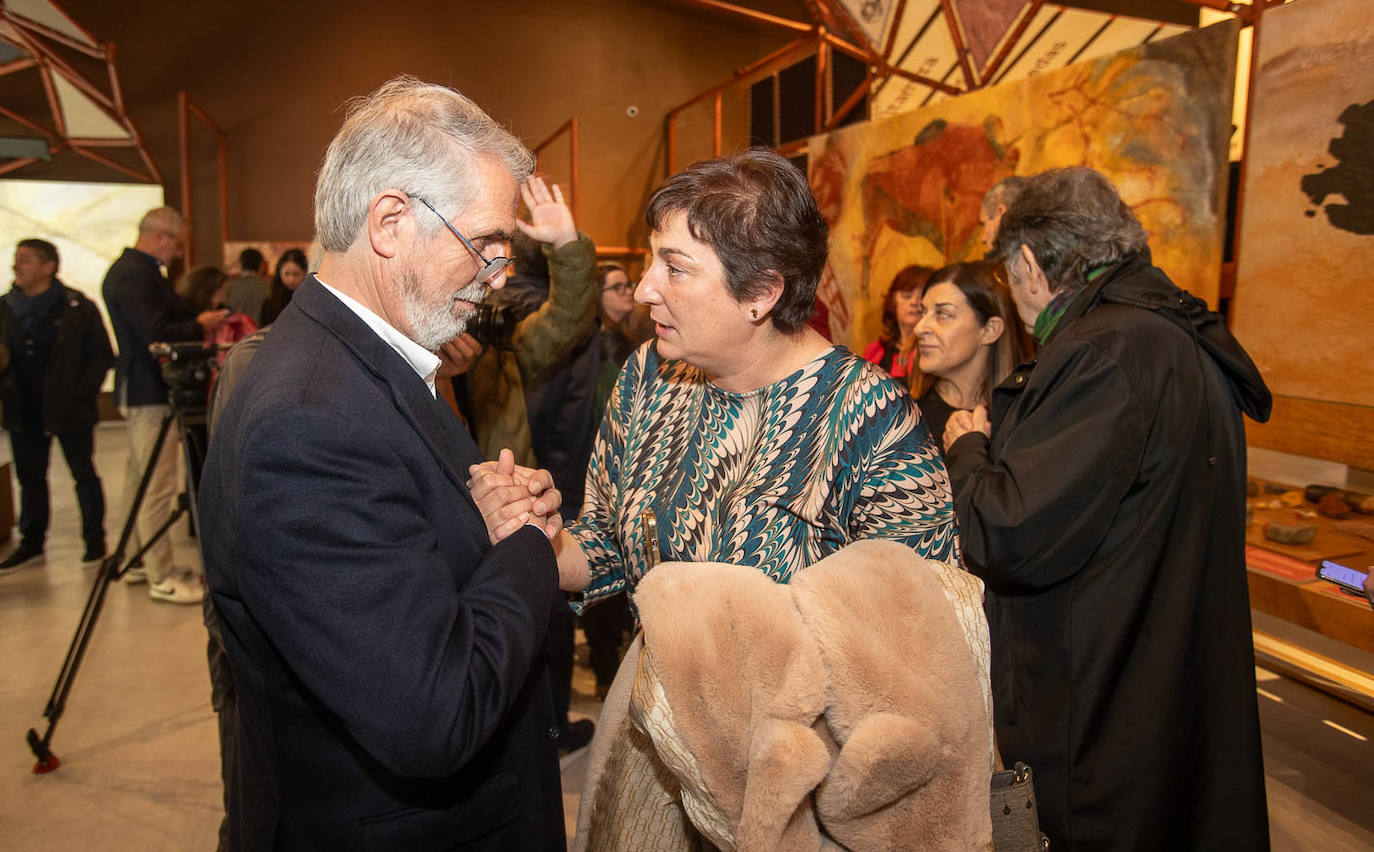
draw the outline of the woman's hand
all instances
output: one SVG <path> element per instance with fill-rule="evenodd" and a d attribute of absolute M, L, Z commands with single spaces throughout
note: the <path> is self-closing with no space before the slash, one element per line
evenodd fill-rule
<path fill-rule="evenodd" d="M 470 467 L 469 490 L 483 516 L 493 543 L 497 543 L 515 532 L 527 522 L 539 527 L 550 540 L 554 540 L 562 529 L 562 518 L 558 511 L 561 504 L 561 494 L 553 485 L 551 474 L 546 470 L 535 470 L 515 465 L 512 451 L 503 448 L 496 462 L 484 462 Z"/>

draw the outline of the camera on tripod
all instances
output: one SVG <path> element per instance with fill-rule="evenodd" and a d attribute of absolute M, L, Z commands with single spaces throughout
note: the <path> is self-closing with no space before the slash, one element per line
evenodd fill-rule
<path fill-rule="evenodd" d="M 149 352 L 160 364 L 163 378 L 169 387 L 169 402 L 173 409 L 181 411 L 207 408 L 209 389 L 216 365 L 215 360 L 221 347 L 200 342 L 154 342 L 149 345 Z"/>
<path fill-rule="evenodd" d="M 484 302 L 477 305 L 476 310 L 468 317 L 467 330 L 480 344 L 500 349 L 511 349 L 514 331 L 518 322 L 530 311 L 523 311 L 515 304 L 493 304 Z"/>

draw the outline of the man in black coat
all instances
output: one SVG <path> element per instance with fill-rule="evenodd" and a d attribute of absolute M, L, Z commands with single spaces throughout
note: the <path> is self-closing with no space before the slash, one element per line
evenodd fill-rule
<path fill-rule="evenodd" d="M 40 239 L 24 239 L 17 244 L 13 268 L 15 279 L 13 289 L 0 300 L 0 338 L 9 356 L 0 369 L 0 397 L 3 401 L 4 428 L 9 431 L 13 457 L 21 491 L 20 544 L 0 565 L 0 570 L 10 569 L 42 555 L 49 522 L 48 466 L 52 437 L 56 435 L 72 475 L 82 519 L 85 561 L 98 561 L 105 556 L 104 516 L 105 506 L 101 482 L 93 464 L 94 428 L 98 421 L 97 394 L 115 358 L 98 308 L 79 291 L 66 287 L 56 277 L 60 260 L 55 245 Z"/>
<path fill-rule="evenodd" d="M 996 249 L 1006 259 L 1017 309 L 1041 345 L 1037 359 L 1018 368 L 993 394 L 991 419 L 982 409 L 954 414 L 945 430 L 946 452 L 967 567 L 984 580 L 993 654 L 992 681 L 998 739 L 1004 761 L 1024 761 L 1033 768 L 1042 824 L 1054 850 L 1268 849 L 1268 832 L 1244 551 L 1245 440 L 1241 413 L 1267 420 L 1271 395 L 1250 359 L 1214 313 L 1152 266 L 1144 231 L 1108 181 L 1090 168 L 1058 169 L 1032 177 L 999 224 Z"/>
<path fill-rule="evenodd" d="M 140 222 L 136 245 L 125 250 L 108 271 L 101 288 L 118 346 L 114 396 L 125 420 L 129 444 L 123 505 L 127 514 L 169 408 L 169 390 L 148 347 L 150 343 L 200 341 L 229 315 L 225 310 L 208 310 L 198 314 L 176 295 L 161 269 L 181 256 L 187 229 L 183 218 L 173 208 L 163 207 L 149 211 Z M 175 566 L 171 541 L 164 534 L 145 555 L 144 569 L 133 568 L 125 574 L 125 582 L 148 582 L 149 594 L 154 601 L 187 604 L 201 603 L 204 589 L 198 572 Z M 131 542 L 135 551 L 151 538 L 173 513 L 178 484 L 175 477 L 179 438 L 176 430 L 170 431 L 153 468 Z"/>
<path fill-rule="evenodd" d="M 318 272 L 302 284 L 247 368 L 215 427 L 199 492 L 206 573 L 237 689 L 237 775 L 229 811 L 234 849 L 563 849 L 564 836 L 556 725 L 544 655 L 546 629 L 561 595 L 550 536 L 558 532 L 558 495 L 547 472 L 521 471 L 504 486 L 522 494 L 508 515 L 476 501 L 466 482 L 480 451 L 434 388 L 441 346 L 458 335 L 487 289 L 503 284 L 505 259 L 496 259 L 513 229 L 517 186 L 532 172 L 533 156 L 469 100 L 448 89 L 398 77 L 356 105 L 327 151 L 316 189 L 316 228 L 326 254 Z M 526 195 L 537 227 L 540 202 Z"/>

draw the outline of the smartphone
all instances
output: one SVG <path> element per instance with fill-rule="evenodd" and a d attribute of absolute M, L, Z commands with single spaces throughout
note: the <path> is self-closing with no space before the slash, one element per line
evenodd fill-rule
<path fill-rule="evenodd" d="M 1344 591 L 1352 595 L 1363 596 L 1365 584 L 1368 577 L 1368 572 L 1348 567 L 1329 560 L 1323 560 L 1316 572 L 1318 578 L 1335 584 Z"/>

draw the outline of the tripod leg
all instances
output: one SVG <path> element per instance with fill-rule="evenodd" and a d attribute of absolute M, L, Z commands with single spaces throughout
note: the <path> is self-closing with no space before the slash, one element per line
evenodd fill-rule
<path fill-rule="evenodd" d="M 131 537 L 149 482 L 170 428 L 173 414 L 169 411 L 164 417 L 152 452 L 131 505 L 114 552 L 102 562 L 89 597 L 43 715 L 49 720 L 45 733 L 40 738 L 34 728 L 28 731 L 26 739 L 38 761 L 34 768 L 34 773 L 45 773 L 57 768 L 60 762 L 50 747 L 55 728 L 65 709 L 65 704 L 104 602 L 109 583 L 123 575 L 128 567 L 128 563 L 122 564 L 124 551 Z M 175 515 L 157 534 L 162 535 L 175 519 Z"/>

